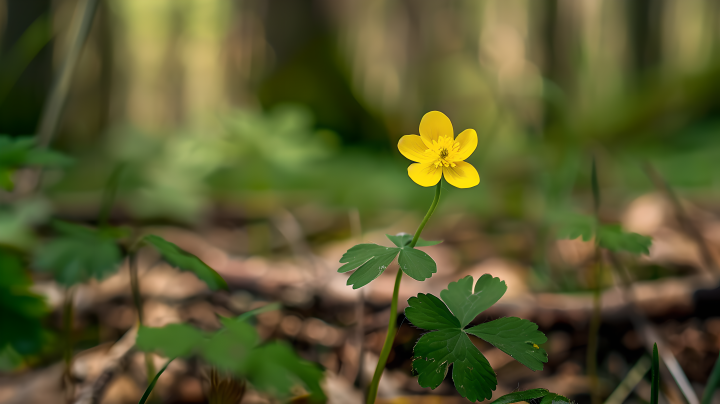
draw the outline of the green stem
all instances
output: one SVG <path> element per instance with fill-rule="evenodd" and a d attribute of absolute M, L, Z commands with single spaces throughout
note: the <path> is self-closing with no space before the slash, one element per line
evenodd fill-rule
<path fill-rule="evenodd" d="M 591 404 L 599 404 L 601 400 L 599 393 L 599 382 L 597 372 L 597 360 L 598 338 L 599 331 L 601 324 L 601 294 L 602 272 L 599 249 L 599 246 L 596 246 L 596 252 L 594 269 L 593 273 L 594 277 L 593 300 L 593 310 L 589 330 L 586 364 L 587 362 L 587 372 L 590 383 Z"/>
<path fill-rule="evenodd" d="M 442 181 L 440 181 L 436 186 L 434 199 L 428 211 L 420 225 L 417 230 L 413 238 L 413 239 L 409 245 L 410 248 L 414 248 L 416 244 L 419 239 L 421 233 L 429 219 L 434 212 L 439 202 L 441 193 L 441 189 Z"/>
<path fill-rule="evenodd" d="M 130 283 L 133 300 L 138 316 L 138 323 L 141 327 L 143 324 L 143 312 L 142 299 L 140 291 L 137 260 L 137 251 L 133 247 L 129 256 Z M 145 353 L 145 360 L 148 382 L 152 382 L 153 375 L 155 375 L 155 368 L 150 353 Z"/>
<path fill-rule="evenodd" d="M 371 382 L 368 389 L 367 404 L 372 404 L 376 401 L 379 383 L 390 353 L 395 336 L 397 332 L 397 312 L 399 289 L 403 273 L 401 269 L 398 269 L 394 287 L 387 333 L 378 361 L 378 363 Z M 441 182 L 437 183 L 434 199 L 428 211 L 416 232 L 413 239 L 409 245 L 409 248 L 414 248 L 426 224 L 438 205 L 441 193 Z"/>
<path fill-rule="evenodd" d="M 73 347 L 73 326 L 74 308 L 73 304 L 74 296 L 74 291 L 72 287 L 68 287 L 65 292 L 63 308 L 63 324 L 65 344 L 64 349 L 64 369 L 63 376 L 65 387 L 66 398 L 67 402 L 72 402 L 74 397 L 74 385 L 72 377 Z"/>

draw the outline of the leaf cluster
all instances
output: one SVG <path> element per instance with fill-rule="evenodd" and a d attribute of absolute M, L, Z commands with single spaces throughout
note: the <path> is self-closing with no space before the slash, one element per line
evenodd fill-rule
<path fill-rule="evenodd" d="M 426 253 L 409 246 L 412 240 L 413 235 L 401 233 L 395 236 L 387 235 L 396 247 L 386 247 L 375 244 L 358 244 L 351 248 L 341 257 L 340 262 L 344 264 L 337 270 L 341 274 L 356 269 L 354 273 L 348 278 L 347 285 L 352 285 L 354 290 L 366 285 L 381 275 L 397 256 L 400 269 L 412 278 L 419 281 L 423 281 L 437 272 L 437 266 L 434 260 Z M 415 246 L 432 246 L 440 243 L 442 241 L 427 241 L 420 238 Z"/>
<path fill-rule="evenodd" d="M 38 351 L 42 346 L 44 339 L 42 320 L 49 311 L 43 298 L 31 292 L 32 281 L 25 271 L 20 258 L 14 253 L 0 249 L 0 267 L 3 271 L 0 275 L 0 331 L 0 352 L 9 345 L 17 352 L 21 354 L 28 354 Z"/>
<path fill-rule="evenodd" d="M 582 241 L 590 241 L 594 236 L 599 246 L 614 252 L 626 252 L 637 255 L 644 254 L 649 254 L 649 248 L 652 243 L 652 238 L 635 233 L 623 231 L 620 225 L 612 224 L 597 224 L 595 219 L 589 216 L 574 215 L 568 218 L 562 222 L 558 228 L 557 234 L 558 238 L 565 239 L 574 239 L 582 236 Z"/>
<path fill-rule="evenodd" d="M 291 396 L 291 387 L 301 384 L 309 391 L 312 402 L 323 402 L 326 398 L 320 386 L 320 382 L 323 376 L 323 371 L 318 365 L 301 359 L 286 342 L 278 341 L 261 343 L 255 328 L 242 318 L 221 318 L 222 329 L 213 333 L 205 332 L 186 324 L 173 324 L 160 328 L 141 327 L 136 342 L 136 349 L 147 352 L 158 352 L 167 357 L 188 357 L 197 356 L 218 369 L 229 372 L 237 377 L 248 380 L 258 390 L 283 398 Z"/>
<path fill-rule="evenodd" d="M 120 228 L 107 227 L 95 229 L 71 223 L 56 221 L 53 228 L 58 232 L 58 236 L 37 249 L 34 258 L 34 267 L 42 271 L 50 272 L 60 284 L 68 286 L 89 281 L 91 279 L 103 279 L 115 271 L 123 258 L 122 252 L 117 244 L 117 240 L 127 236 L 127 230 Z"/>
<path fill-rule="evenodd" d="M 35 148 L 35 138 L 27 137 L 15 138 L 5 135 L 0 135 L 0 188 L 7 190 L 11 190 L 15 187 L 12 179 L 12 175 L 15 170 L 24 166 L 33 166 L 60 167 L 69 165 L 73 160 L 58 152 L 46 149 Z"/>
<path fill-rule="evenodd" d="M 409 307 L 405 309 L 406 317 L 417 327 L 433 331 L 421 336 L 414 348 L 413 371 L 418 374 L 418 382 L 423 387 L 437 388 L 445 378 L 451 364 L 453 368 L 452 377 L 457 391 L 464 397 L 471 401 L 490 399 L 497 385 L 496 375 L 487 360 L 471 341 L 468 335 L 473 335 L 490 343 L 532 370 L 542 370 L 544 362 L 548 361 L 546 351 L 538 346 L 548 340 L 535 323 L 515 317 L 501 318 L 471 327 L 465 328 L 476 316 L 493 305 L 503 296 L 507 289 L 505 282 L 486 274 L 479 278 L 473 292 L 473 278 L 468 276 L 450 284 L 440 294 L 440 298 L 430 294 L 420 294 L 407 300 Z"/>

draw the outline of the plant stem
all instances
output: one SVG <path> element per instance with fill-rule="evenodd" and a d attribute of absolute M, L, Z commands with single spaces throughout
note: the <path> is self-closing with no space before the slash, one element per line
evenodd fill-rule
<path fill-rule="evenodd" d="M 593 282 L 593 310 L 589 328 L 587 355 L 586 361 L 587 367 L 587 372 L 590 383 L 591 401 L 592 404 L 600 404 L 601 400 L 599 394 L 599 384 L 597 372 L 597 363 L 598 335 L 601 322 L 601 294 L 602 272 L 599 248 L 596 244 L 596 253 L 594 269 L 593 273 L 594 277 Z"/>
<path fill-rule="evenodd" d="M 73 342 L 72 331 L 73 333 L 73 325 L 74 309 L 73 305 L 74 295 L 74 291 L 72 287 L 68 287 L 65 292 L 63 307 L 63 324 L 65 344 L 64 349 L 64 368 L 63 377 L 65 388 L 66 398 L 68 402 L 72 402 L 74 399 L 74 384 L 72 378 Z"/>
<path fill-rule="evenodd" d="M 137 259 L 137 252 L 132 248 L 128 258 L 129 260 L 130 283 L 133 300 L 138 316 L 138 323 L 141 327 L 143 324 L 143 312 L 142 299 L 139 286 L 139 281 Z M 145 360 L 148 382 L 151 383 L 155 374 L 155 369 L 150 352 L 145 354 Z"/>
<path fill-rule="evenodd" d="M 379 383 L 390 353 L 395 336 L 397 332 L 397 312 L 399 289 L 403 273 L 401 269 L 398 269 L 394 287 L 387 333 L 380 355 L 378 359 L 378 363 L 371 382 L 368 389 L 367 404 L 372 404 L 376 401 Z M 435 191 L 435 197 L 427 213 L 418 228 L 411 243 L 407 247 L 414 248 L 427 222 L 434 212 L 439 202 L 442 182 L 438 182 Z"/>
<path fill-rule="evenodd" d="M 416 244 L 419 239 L 421 233 L 429 219 L 434 212 L 439 202 L 441 193 L 441 189 L 442 181 L 440 181 L 436 186 L 434 199 L 428 211 L 423 220 L 419 226 L 413 238 L 413 239 L 409 245 L 410 248 L 414 248 Z"/>

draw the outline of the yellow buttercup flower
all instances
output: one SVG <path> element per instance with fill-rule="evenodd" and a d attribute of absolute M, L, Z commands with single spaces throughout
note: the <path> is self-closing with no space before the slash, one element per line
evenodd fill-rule
<path fill-rule="evenodd" d="M 438 111 L 431 111 L 424 115 L 420 124 L 420 136 L 414 135 L 406 135 L 401 138 L 398 144 L 399 151 L 407 158 L 417 163 L 408 166 L 408 174 L 413 181 L 424 187 L 435 186 L 440 180 L 443 175 L 447 182 L 458 188 L 468 188 L 478 185 L 480 180 L 477 170 L 470 164 L 464 161 L 473 153 L 477 146 L 478 140 L 476 131 L 472 129 L 465 130 L 455 138 L 451 122 L 446 115 Z"/>

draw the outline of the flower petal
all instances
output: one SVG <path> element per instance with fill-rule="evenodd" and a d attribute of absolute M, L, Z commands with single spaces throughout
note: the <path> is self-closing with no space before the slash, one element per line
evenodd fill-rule
<path fill-rule="evenodd" d="M 432 111 L 425 114 L 422 119 L 420 125 L 420 135 L 424 143 L 429 147 L 432 145 L 432 141 L 437 139 L 441 136 L 448 136 L 452 139 L 454 136 L 452 125 L 450 120 L 444 113 L 437 111 Z"/>
<path fill-rule="evenodd" d="M 408 174 L 413 181 L 424 187 L 428 187 L 436 185 L 440 181 L 443 170 L 435 165 L 433 161 L 427 162 L 411 164 L 408 168 Z"/>
<path fill-rule="evenodd" d="M 455 141 L 459 143 L 460 147 L 458 152 L 452 156 L 452 161 L 459 161 L 467 159 L 475 150 L 478 143 L 478 139 L 476 131 L 472 129 L 467 129 L 458 135 Z"/>
<path fill-rule="evenodd" d="M 457 161 L 455 167 L 442 167 L 443 174 L 448 183 L 458 188 L 469 188 L 478 185 L 480 180 L 477 170 L 469 163 L 462 161 Z"/>
<path fill-rule="evenodd" d="M 400 140 L 398 144 L 398 148 L 401 153 L 404 156 L 409 159 L 416 162 L 426 162 L 434 158 L 424 152 L 429 149 L 423 142 L 420 136 L 416 135 L 405 135 Z"/>

